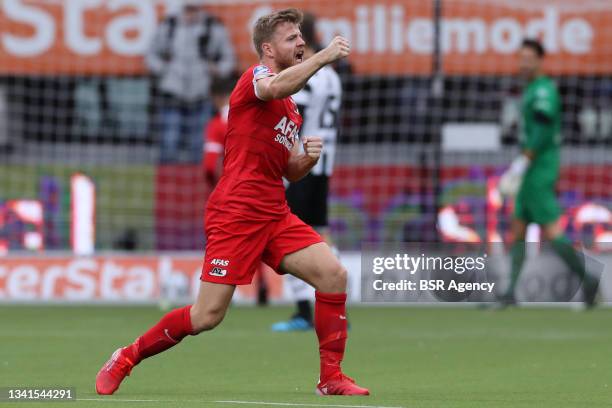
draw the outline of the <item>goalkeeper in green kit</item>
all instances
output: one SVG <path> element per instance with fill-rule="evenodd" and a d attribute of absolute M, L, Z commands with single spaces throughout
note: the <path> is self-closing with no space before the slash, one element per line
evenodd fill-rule
<path fill-rule="evenodd" d="M 528 39 L 523 41 L 520 51 L 520 71 L 527 83 L 522 95 L 521 104 L 520 143 L 522 152 L 500 178 L 499 189 L 502 194 L 515 197 L 515 205 L 512 226 L 514 240 L 511 249 L 511 271 L 509 287 L 500 299 L 501 305 L 511 305 L 516 303 L 514 293 L 525 257 L 525 237 L 527 225 L 531 223 L 537 224 L 541 227 L 543 236 L 548 241 L 555 252 L 581 280 L 587 306 L 594 305 L 598 284 L 598 280 L 590 276 L 585 268 L 583 256 L 576 251 L 564 233 L 559 221 L 561 213 L 555 194 L 555 186 L 559 177 L 561 132 L 561 101 L 555 84 L 551 79 L 542 74 L 541 65 L 545 52 L 543 46 L 536 40 Z"/>

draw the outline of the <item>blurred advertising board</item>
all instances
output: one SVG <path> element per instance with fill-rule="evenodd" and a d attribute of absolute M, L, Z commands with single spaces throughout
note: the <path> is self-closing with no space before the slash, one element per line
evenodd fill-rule
<path fill-rule="evenodd" d="M 143 55 L 150 43 L 158 20 L 175 6 L 173 1 L 133 0 L 56 1 L 38 0 L 5 0 L 0 3 L 0 74 L 75 74 L 136 75 L 144 73 Z M 610 50 L 612 10 L 606 0 L 589 0 L 578 3 L 566 0 L 552 0 L 545 3 L 522 0 L 444 0 L 440 28 L 444 72 L 452 74 L 503 74 L 517 71 L 514 55 L 524 37 L 538 37 L 542 39 L 549 54 L 546 70 L 552 74 L 599 74 L 612 72 L 612 59 Z M 365 0 L 358 2 L 332 2 L 320 0 L 267 1 L 210 0 L 205 7 L 224 22 L 234 43 L 242 68 L 256 62 L 256 56 L 251 45 L 251 28 L 258 17 L 275 9 L 294 7 L 313 12 L 319 17 L 318 27 L 321 40 L 325 45 L 334 35 L 342 34 L 352 42 L 353 52 L 350 59 L 356 72 L 362 74 L 423 75 L 432 72 L 431 55 L 434 49 L 435 30 L 433 2 L 418 0 Z"/>

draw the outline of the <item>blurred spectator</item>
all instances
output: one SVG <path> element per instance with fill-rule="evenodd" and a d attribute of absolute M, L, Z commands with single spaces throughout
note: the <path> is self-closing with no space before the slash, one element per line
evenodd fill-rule
<path fill-rule="evenodd" d="M 4 152 L 10 152 L 10 146 L 8 119 L 9 118 L 8 111 L 6 93 L 3 87 L 0 85 L 0 154 Z"/>
<path fill-rule="evenodd" d="M 156 125 L 160 135 L 160 162 L 169 163 L 180 161 L 199 162 L 202 156 L 202 130 L 212 114 L 212 106 L 209 96 L 210 85 L 215 77 L 228 77 L 235 68 L 235 56 L 233 47 L 225 27 L 218 19 L 204 11 L 201 6 L 202 0 L 185 0 L 177 14 L 169 16 L 163 20 L 158 28 L 146 57 L 147 66 L 157 80 L 157 88 L 160 95 L 157 113 L 158 119 Z M 187 153 L 183 154 L 181 149 L 186 149 Z"/>
<path fill-rule="evenodd" d="M 121 234 L 115 241 L 113 244 L 113 249 L 123 251 L 134 251 L 139 248 L 139 243 L 138 232 L 133 228 L 126 228 Z"/>
<path fill-rule="evenodd" d="M 229 99 L 235 85 L 236 80 L 227 78 L 229 79 L 217 80 L 212 84 L 211 90 L 212 100 L 217 114 L 208 124 L 204 133 L 205 141 L 204 145 L 203 168 L 205 179 L 210 190 L 215 186 L 221 175 L 224 152 L 225 135 L 227 130 L 227 120 L 229 109 Z"/>

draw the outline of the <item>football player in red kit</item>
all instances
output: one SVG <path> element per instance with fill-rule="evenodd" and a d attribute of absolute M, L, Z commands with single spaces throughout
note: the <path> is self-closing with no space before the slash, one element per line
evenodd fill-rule
<path fill-rule="evenodd" d="M 204 150 L 202 161 L 204 178 L 211 192 L 219 180 L 222 172 L 222 165 L 224 154 L 225 136 L 227 132 L 227 125 L 229 109 L 229 99 L 235 85 L 235 81 L 231 79 L 219 79 L 214 81 L 211 87 L 211 92 L 213 103 L 216 109 L 217 113 L 210 121 L 205 130 Z"/>
<path fill-rule="evenodd" d="M 195 304 L 171 311 L 132 344 L 118 349 L 99 371 L 95 382 L 98 394 L 113 394 L 122 381 L 140 361 L 171 348 L 187 336 L 213 329 L 221 322 L 230 303 L 236 285 L 249 284 L 262 260 L 277 272 L 291 274 L 306 281 L 316 289 L 315 304 L 315 330 L 318 338 L 320 355 L 320 373 L 316 391 L 319 395 L 369 395 L 369 391 L 359 386 L 340 370 L 348 334 L 345 309 L 347 273 L 320 235 L 289 211 L 282 178 L 294 181 L 304 177 L 317 162 L 323 148 L 321 137 L 304 137 L 304 153 L 299 150 L 298 133 L 302 121 L 291 95 L 299 91 L 313 74 L 323 67 L 349 55 L 351 49 L 346 39 L 336 36 L 327 47 L 304 61 L 304 43 L 299 29 L 302 16 L 298 10 L 286 9 L 257 19 L 252 39 L 260 58 L 260 64 L 252 66 L 241 76 L 231 96 L 225 147 L 225 158 L 223 174 L 209 200 L 205 215 L 207 242 L 199 293 Z"/>

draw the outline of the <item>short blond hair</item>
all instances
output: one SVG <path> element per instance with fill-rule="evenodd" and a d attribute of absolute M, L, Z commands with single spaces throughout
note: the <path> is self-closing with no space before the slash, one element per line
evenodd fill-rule
<path fill-rule="evenodd" d="M 270 41 L 274 33 L 277 26 L 282 23 L 287 22 L 293 23 L 299 25 L 301 24 L 303 17 L 302 12 L 294 8 L 288 8 L 260 17 L 255 24 L 253 32 L 253 42 L 256 50 L 260 58 L 263 56 L 263 51 L 262 47 L 263 43 Z"/>

